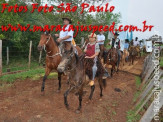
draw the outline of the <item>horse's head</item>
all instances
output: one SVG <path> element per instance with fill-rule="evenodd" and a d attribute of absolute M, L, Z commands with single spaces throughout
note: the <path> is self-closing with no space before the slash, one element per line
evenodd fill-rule
<path fill-rule="evenodd" d="M 116 61 L 118 57 L 118 54 L 116 49 L 115 48 L 111 48 L 108 52 L 108 56 L 109 62 L 112 61 Z"/>
<path fill-rule="evenodd" d="M 57 70 L 59 71 L 57 72 L 65 72 L 72 69 L 74 62 L 78 63 L 76 62 L 78 62 L 78 57 L 76 53 L 74 51 L 72 47 L 71 50 L 67 50 L 69 51 L 65 50 L 62 54 L 62 59 L 59 65 L 58 66 Z"/>
<path fill-rule="evenodd" d="M 40 39 L 39 45 L 38 46 L 38 50 L 41 51 L 43 49 L 44 45 L 45 45 L 49 42 L 51 34 L 50 36 L 50 32 L 46 31 L 42 33 Z"/>

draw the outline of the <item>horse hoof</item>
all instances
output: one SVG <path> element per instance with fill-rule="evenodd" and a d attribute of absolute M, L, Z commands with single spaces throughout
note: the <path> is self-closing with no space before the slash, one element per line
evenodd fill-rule
<path fill-rule="evenodd" d="M 41 92 L 44 92 L 44 88 L 41 88 Z"/>
<path fill-rule="evenodd" d="M 99 101 L 102 101 L 102 98 L 100 98 Z"/>
<path fill-rule="evenodd" d="M 76 114 L 80 114 L 80 110 L 77 109 L 76 112 Z"/>
<path fill-rule="evenodd" d="M 58 93 L 60 93 L 60 90 L 55 91 Z"/>
<path fill-rule="evenodd" d="M 69 110 L 69 106 L 67 105 L 66 104 L 66 109 Z"/>

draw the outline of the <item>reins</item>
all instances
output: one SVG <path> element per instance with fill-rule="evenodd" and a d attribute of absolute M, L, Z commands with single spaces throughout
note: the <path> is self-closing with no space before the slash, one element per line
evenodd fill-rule
<path fill-rule="evenodd" d="M 59 52 L 55 54 L 50 56 L 50 55 L 47 54 L 52 52 L 51 51 L 47 52 L 46 50 L 46 46 L 50 40 L 51 36 L 51 34 L 49 34 L 49 37 L 47 41 L 44 45 L 44 49 L 46 53 L 46 56 L 50 57 L 51 58 L 52 58 L 58 55 L 62 56 L 60 48 L 58 46 Z"/>

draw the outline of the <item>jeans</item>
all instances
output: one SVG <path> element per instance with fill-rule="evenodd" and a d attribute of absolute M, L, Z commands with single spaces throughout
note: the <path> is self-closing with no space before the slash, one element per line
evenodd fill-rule
<path fill-rule="evenodd" d="M 94 81 L 96 74 L 97 70 L 97 66 L 96 61 L 97 63 L 97 57 L 95 57 L 94 60 L 94 64 L 92 68 L 93 75 L 92 78 L 93 82 Z"/>
<path fill-rule="evenodd" d="M 117 50 L 118 54 L 118 61 L 117 66 L 119 66 L 121 56 L 121 52 L 118 48 Z"/>

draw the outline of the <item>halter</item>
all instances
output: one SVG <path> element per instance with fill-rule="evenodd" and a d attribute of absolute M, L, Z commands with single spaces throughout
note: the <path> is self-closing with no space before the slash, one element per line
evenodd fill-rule
<path fill-rule="evenodd" d="M 48 52 L 46 50 L 46 46 L 50 40 L 51 34 L 49 34 L 49 38 L 48 39 L 44 45 L 44 49 L 46 53 L 47 52 L 47 54 L 46 54 L 47 56 L 52 58 L 58 55 L 62 56 L 59 46 L 58 49 L 59 47 L 59 52 L 51 56 L 48 55 L 48 53 L 51 53 L 51 51 Z"/>

